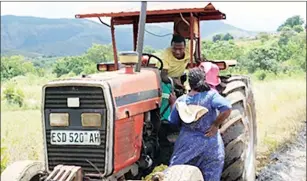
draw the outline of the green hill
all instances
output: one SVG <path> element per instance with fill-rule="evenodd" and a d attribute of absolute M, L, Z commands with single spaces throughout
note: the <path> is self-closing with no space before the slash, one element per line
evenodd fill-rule
<path fill-rule="evenodd" d="M 28 56 L 36 56 L 40 55 L 53 56 L 58 56 L 77 55 L 81 54 L 94 43 L 107 44 L 111 43 L 110 29 L 103 25 L 90 20 L 82 19 L 52 19 L 33 17 L 17 16 L 7 15 L 5 16 L 1 16 L 1 53 L 10 55 L 13 54 L 20 54 Z M 217 33 L 229 33 L 236 37 L 246 37 L 255 35 L 255 32 L 246 31 L 224 23 L 223 21 L 207 21 L 201 23 L 201 37 L 206 39 L 210 38 Z M 132 26 L 120 26 L 116 28 L 116 35 L 117 45 L 119 50 L 132 50 Z M 171 36 L 158 37 L 148 33 L 145 33 L 145 45 L 149 45 L 156 49 L 164 48 L 168 46 L 170 41 Z M 146 25 L 146 29 L 154 34 L 161 35 L 172 33 L 172 24 L 152 24 Z"/>

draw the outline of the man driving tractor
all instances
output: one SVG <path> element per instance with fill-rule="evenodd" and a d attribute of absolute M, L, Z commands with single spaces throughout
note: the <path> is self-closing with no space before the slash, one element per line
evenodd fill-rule
<path fill-rule="evenodd" d="M 186 81 L 186 76 L 184 73 L 188 64 L 190 60 L 190 47 L 186 45 L 185 38 L 179 35 L 173 35 L 173 37 L 171 41 L 171 47 L 168 48 L 163 52 L 162 57 L 163 65 L 163 69 L 161 72 L 161 77 L 163 82 L 166 83 L 170 83 L 170 81 L 168 77 L 171 77 L 174 82 L 175 86 L 184 89 L 183 83 Z"/>
<path fill-rule="evenodd" d="M 163 120 L 167 120 L 170 113 L 170 105 L 169 107 L 170 102 L 169 101 L 173 102 L 176 98 L 175 94 L 172 89 L 171 80 L 173 81 L 175 87 L 184 90 L 185 88 L 183 84 L 186 80 L 186 76 L 185 71 L 188 64 L 190 60 L 190 50 L 189 46 L 186 46 L 185 38 L 179 35 L 173 35 L 171 42 L 171 46 L 164 50 L 162 55 L 163 69 L 161 70 L 162 88 L 162 104 L 160 109 L 160 113 Z M 159 67 L 160 62 L 157 62 L 157 67 Z"/>

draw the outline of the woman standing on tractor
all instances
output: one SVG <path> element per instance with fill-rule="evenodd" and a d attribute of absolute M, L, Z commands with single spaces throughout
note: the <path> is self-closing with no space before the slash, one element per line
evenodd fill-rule
<path fill-rule="evenodd" d="M 170 161 L 170 166 L 182 164 L 187 164 L 197 166 L 201 171 L 205 180 L 206 181 L 220 181 L 221 176 L 224 164 L 224 146 L 222 138 L 219 131 L 219 127 L 223 122 L 231 113 L 231 103 L 215 91 L 211 90 L 207 83 L 205 81 L 205 75 L 200 68 L 194 68 L 189 71 L 188 78 L 191 90 L 188 94 L 182 96 L 177 99 L 173 107 L 170 117 L 170 123 L 182 126 L 181 127 L 180 134 L 176 141 L 173 154 Z M 217 115 L 217 110 L 219 111 L 219 115 Z"/>

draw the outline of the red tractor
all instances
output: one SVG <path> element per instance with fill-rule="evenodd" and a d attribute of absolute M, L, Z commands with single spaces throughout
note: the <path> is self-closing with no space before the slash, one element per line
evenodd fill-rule
<path fill-rule="evenodd" d="M 154 55 L 142 52 L 143 48 L 145 23 L 174 22 L 174 34 L 179 34 L 187 39 L 191 40 L 191 56 L 190 68 L 197 66 L 203 61 L 209 61 L 201 57 L 200 21 L 209 20 L 222 20 L 226 18 L 225 14 L 217 10 L 210 2 L 207 6 L 185 9 L 174 9 L 154 10 L 146 11 L 147 2 L 142 2 L 142 11 L 86 14 L 78 14 L 75 18 L 93 18 L 110 17 L 111 21 L 110 25 L 114 52 L 114 63 L 96 65 L 99 70 L 105 70 L 100 73 L 54 81 L 50 82 L 43 86 L 42 99 L 42 116 L 45 160 L 44 164 L 34 161 L 22 161 L 13 163 L 2 173 L 1 181 L 79 181 L 83 180 L 94 181 L 138 180 L 152 172 L 153 168 L 162 163 L 161 156 L 170 157 L 169 153 L 160 151 L 174 142 L 166 143 L 160 140 L 169 140 L 160 136 L 158 127 L 163 127 L 167 123 L 161 123 L 159 112 L 161 103 L 161 83 L 160 71 L 162 67 L 155 68 L 154 64 L 149 61 L 154 58 L 162 63 L 161 59 Z M 242 180 L 255 181 L 256 161 L 256 121 L 254 97 L 249 77 L 241 75 L 230 75 L 228 76 L 220 76 L 221 83 L 216 87 L 219 93 L 231 101 L 233 108 L 231 115 L 220 128 L 225 146 L 226 157 L 222 180 L 229 181 Z M 190 180 L 203 180 L 200 169 L 186 164 L 167 168 L 162 176 L 158 174 L 152 179 L 169 181 Z M 115 38 L 115 25 L 133 24 L 134 51 L 117 53 Z M 234 61 L 216 61 L 210 60 L 222 70 L 235 65 Z M 176 134 L 179 130 L 164 134 L 165 137 Z M 147 56 L 148 60 L 142 63 L 142 56 Z"/>

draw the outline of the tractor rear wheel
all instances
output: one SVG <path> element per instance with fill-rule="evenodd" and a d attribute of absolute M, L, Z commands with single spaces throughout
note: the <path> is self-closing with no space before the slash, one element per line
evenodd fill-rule
<path fill-rule="evenodd" d="M 35 161 L 26 160 L 24 161 L 19 161 L 15 162 L 7 167 L 3 172 L 1 175 L 1 181 L 39 181 L 41 173 L 42 167 L 43 169 L 43 165 L 41 162 Z"/>
<path fill-rule="evenodd" d="M 231 101 L 232 105 L 232 112 L 228 119 L 224 122 L 220 129 L 224 143 L 225 147 L 225 161 L 224 168 L 221 180 L 226 181 L 236 181 L 240 180 L 245 181 L 254 181 L 256 174 L 256 144 L 257 140 L 256 123 L 256 113 L 255 106 L 254 97 L 249 77 L 241 76 L 234 76 L 230 77 L 221 77 L 222 85 L 224 85 L 224 90 L 220 93 L 226 98 Z"/>

